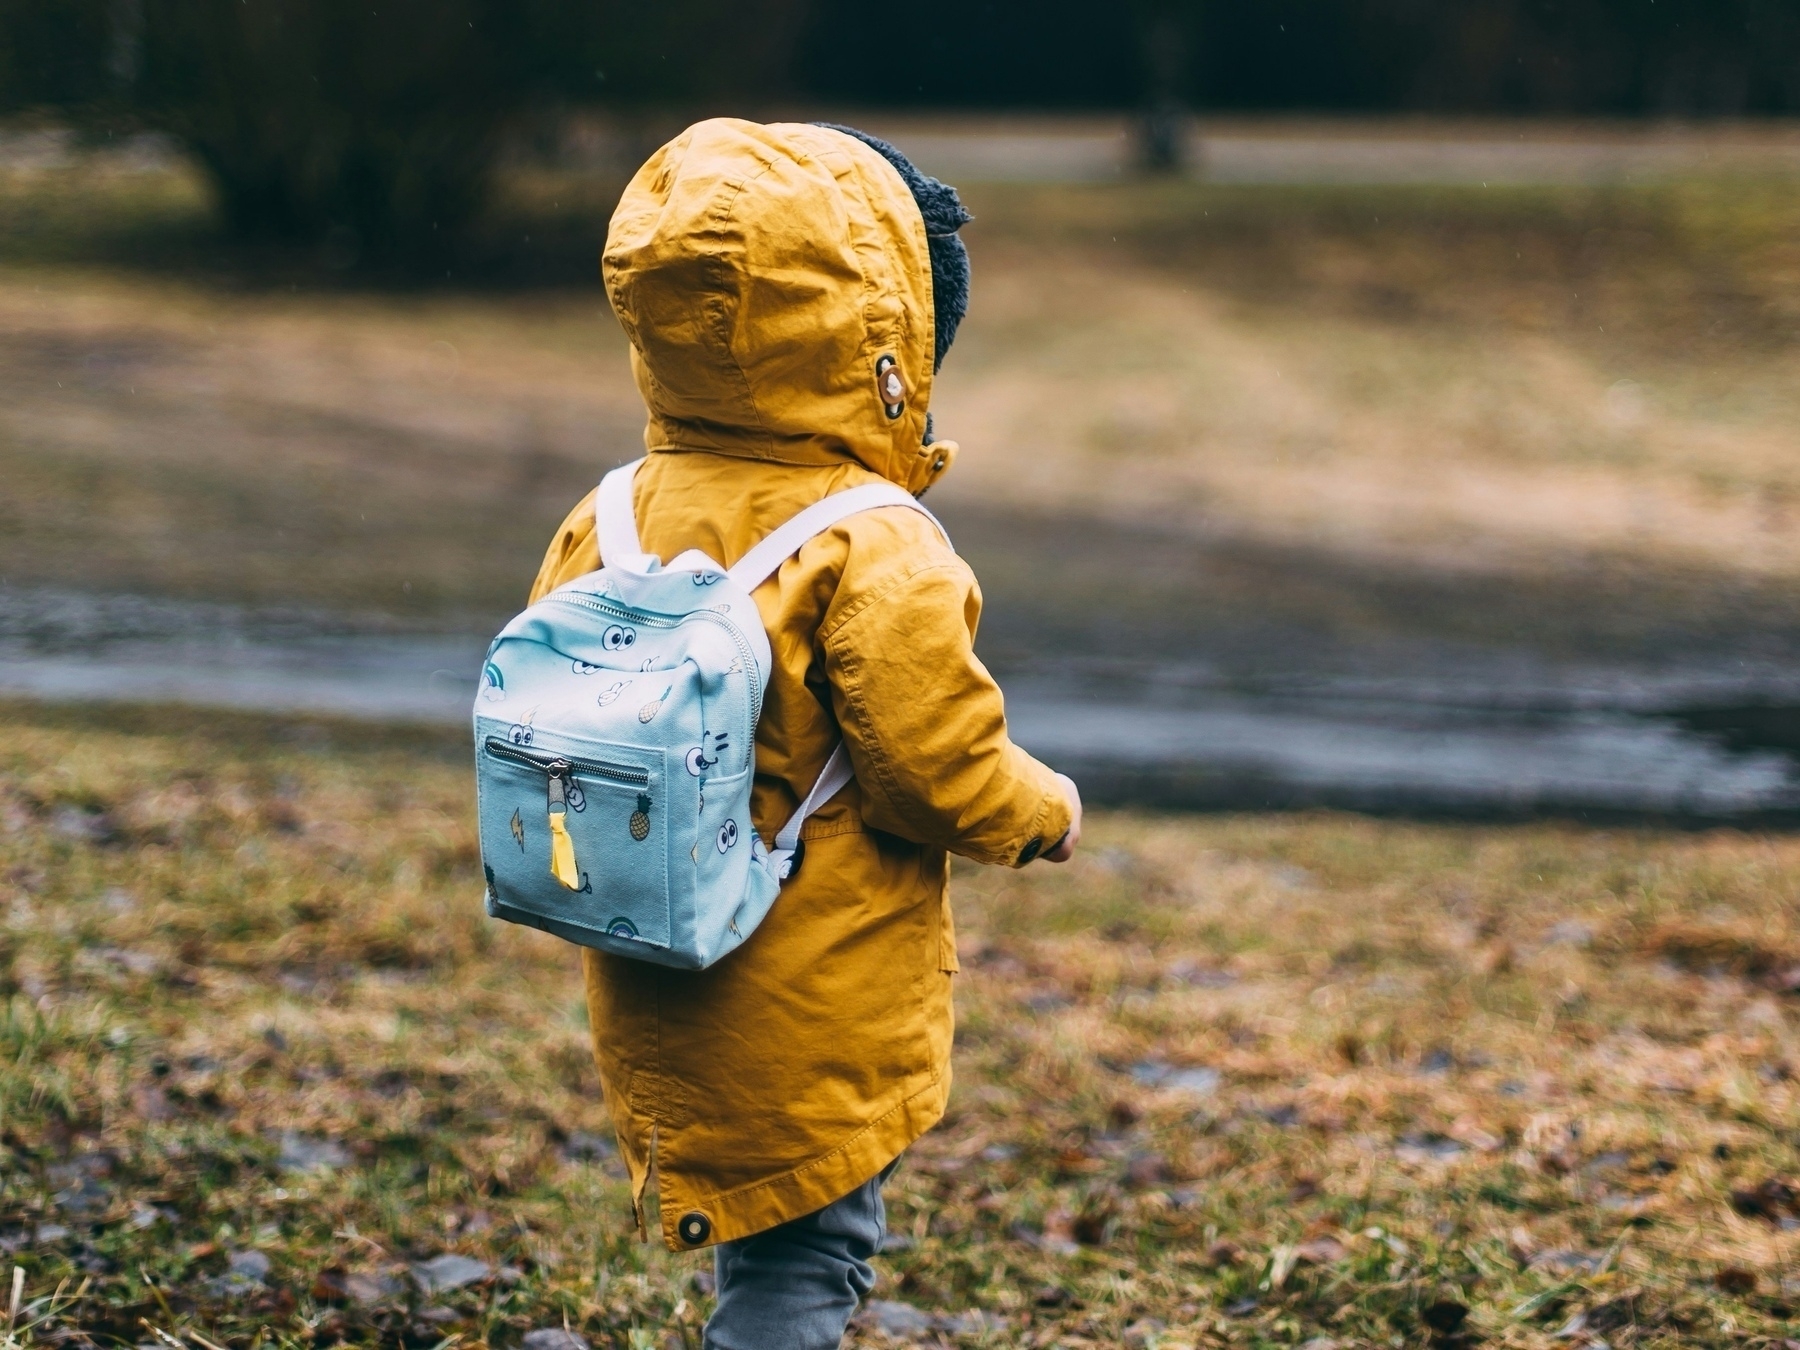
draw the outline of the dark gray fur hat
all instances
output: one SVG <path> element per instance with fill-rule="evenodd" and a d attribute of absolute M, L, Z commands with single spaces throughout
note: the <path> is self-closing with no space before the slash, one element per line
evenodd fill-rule
<path fill-rule="evenodd" d="M 934 371 L 940 368 L 968 307 L 970 271 L 967 249 L 955 231 L 972 219 L 953 187 L 919 171 L 906 156 L 890 144 L 861 130 L 837 124 L 817 123 L 823 127 L 849 135 L 870 146 L 896 169 L 912 194 L 925 224 L 931 268 L 935 334 Z"/>

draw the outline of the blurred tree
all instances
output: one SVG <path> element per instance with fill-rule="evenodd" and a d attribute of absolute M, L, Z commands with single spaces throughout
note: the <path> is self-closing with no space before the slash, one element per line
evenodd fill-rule
<path fill-rule="evenodd" d="M 1182 168 L 1185 159 L 1192 77 L 1191 48 L 1201 9 L 1198 0 L 1134 0 L 1133 15 L 1141 58 L 1143 97 L 1139 118 L 1140 157 L 1145 167 L 1154 172 L 1173 172 Z"/>
<path fill-rule="evenodd" d="M 483 205 L 501 145 L 532 113 L 569 104 L 748 112 L 796 97 L 854 107 L 1133 108 L 1142 115 L 1146 161 L 1170 167 L 1179 156 L 1186 107 L 1689 115 L 1800 112 L 1800 0 L 1264 0 L 1252 5 L 1205 5 L 1199 0 L 967 0 L 906 10 L 828 0 L 203 0 L 0 0 L 0 112 L 43 106 L 111 128 L 156 127 L 181 139 L 214 178 L 227 222 L 240 235 L 324 241 L 339 260 L 435 262 Z"/>
<path fill-rule="evenodd" d="M 104 96 L 115 73 L 108 68 L 108 56 L 112 49 L 112 6 L 108 0 L 62 0 L 58 3 L 35 3 L 30 0 L 0 0 L 0 113 L 47 105 L 63 105 Z"/>
<path fill-rule="evenodd" d="M 323 241 L 339 261 L 436 263 L 482 207 L 503 140 L 532 112 L 559 104 L 766 97 L 780 90 L 801 0 L 698 0 L 651 6 L 621 0 L 39 0 L 0 0 L 0 106 L 52 105 L 90 120 L 164 130 L 186 145 L 215 182 L 226 221 L 238 236 Z"/>

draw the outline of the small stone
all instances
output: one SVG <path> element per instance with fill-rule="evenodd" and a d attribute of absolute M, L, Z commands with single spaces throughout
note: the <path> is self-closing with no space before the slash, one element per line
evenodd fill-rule
<path fill-rule="evenodd" d="M 228 1273 L 259 1282 L 265 1282 L 272 1268 L 271 1260 L 265 1253 L 253 1249 L 232 1254 L 228 1259 Z"/>
<path fill-rule="evenodd" d="M 571 1132 L 560 1150 L 564 1158 L 571 1161 L 604 1161 L 616 1156 L 616 1149 L 612 1141 L 592 1133 L 578 1130 Z"/>
<path fill-rule="evenodd" d="M 84 1215 L 106 1209 L 111 1201 L 111 1191 L 92 1176 L 84 1176 L 54 1195 L 54 1204 L 61 1212 L 77 1215 Z"/>
<path fill-rule="evenodd" d="M 1568 919 L 1553 925 L 1545 934 L 1545 942 L 1549 945 L 1562 945 L 1585 949 L 1593 947 L 1595 937 L 1594 928 L 1589 924 L 1579 919 Z"/>
<path fill-rule="evenodd" d="M 1189 959 L 1181 959 L 1168 968 L 1168 978 L 1198 988 L 1224 988 L 1237 983 L 1237 977 L 1228 971 L 1204 965 Z"/>
<path fill-rule="evenodd" d="M 412 1267 L 412 1274 L 422 1291 L 429 1295 L 449 1291 L 493 1277 L 493 1268 L 483 1262 L 456 1253 L 447 1253 Z"/>
<path fill-rule="evenodd" d="M 216 1300 L 239 1300 L 266 1289 L 263 1279 L 229 1268 L 226 1273 L 205 1281 L 202 1287 L 207 1296 Z M 261 1255 L 260 1253 L 244 1253 L 240 1256 Z M 266 1274 L 267 1259 L 263 1259 Z M 239 1258 L 233 1257 L 234 1264 Z"/>
<path fill-rule="evenodd" d="M 1153 1187 L 1166 1180 L 1169 1170 L 1168 1161 L 1162 1154 L 1147 1152 L 1134 1155 L 1128 1162 L 1125 1172 L 1127 1183 L 1138 1190 Z"/>
<path fill-rule="evenodd" d="M 341 1143 L 329 1138 L 285 1130 L 280 1136 L 278 1163 L 284 1169 L 301 1172 L 323 1172 L 346 1166 L 350 1161 L 350 1155 Z"/>
<path fill-rule="evenodd" d="M 1157 1319 L 1145 1317 L 1126 1327 L 1123 1333 L 1123 1344 L 1127 1350 L 1151 1350 L 1160 1334 L 1166 1329 L 1166 1324 Z"/>
<path fill-rule="evenodd" d="M 101 844 L 109 842 L 117 836 L 116 823 L 104 811 L 93 811 L 70 806 L 62 808 L 54 813 L 49 823 L 51 832 L 64 838 L 85 843 Z"/>
<path fill-rule="evenodd" d="M 382 1273 L 351 1273 L 342 1279 L 344 1295 L 359 1306 L 369 1308 L 394 1302 L 401 1298 L 403 1291 L 403 1283 L 393 1275 Z"/>
<path fill-rule="evenodd" d="M 1415 1162 L 1447 1161 L 1458 1157 L 1466 1152 L 1465 1146 L 1458 1141 L 1434 1132 L 1415 1132 L 1402 1136 L 1396 1143 L 1395 1154 L 1404 1160 Z"/>
<path fill-rule="evenodd" d="M 1346 1247 L 1338 1240 L 1329 1236 L 1323 1236 L 1298 1244 L 1293 1251 L 1296 1265 L 1330 1266 L 1343 1260 L 1349 1255 Z"/>
<path fill-rule="evenodd" d="M 522 1350 L 591 1350 L 590 1343 L 583 1337 L 575 1332 L 560 1328 L 544 1328 L 527 1332 L 521 1342 Z"/>
<path fill-rule="evenodd" d="M 1141 1085 L 1157 1090 L 1193 1097 L 1205 1097 L 1216 1091 L 1223 1079 L 1218 1070 L 1205 1067 L 1177 1067 L 1153 1059 L 1133 1065 L 1130 1070 L 1131 1077 Z"/>
<path fill-rule="evenodd" d="M 1573 1250 L 1553 1250 L 1536 1254 L 1529 1259 L 1529 1268 L 1561 1276 L 1572 1276 L 1596 1272 L 1604 1258 L 1603 1254 Z"/>
<path fill-rule="evenodd" d="M 934 1330 L 953 1337 L 976 1336 L 996 1331 L 1004 1326 L 1004 1320 L 976 1308 L 959 1313 L 940 1313 L 932 1319 Z"/>
<path fill-rule="evenodd" d="M 877 1331 L 893 1339 L 907 1341 L 919 1340 L 932 1333 L 934 1328 L 931 1316 L 914 1306 L 897 1301 L 875 1299 L 865 1304 L 867 1320 Z"/>

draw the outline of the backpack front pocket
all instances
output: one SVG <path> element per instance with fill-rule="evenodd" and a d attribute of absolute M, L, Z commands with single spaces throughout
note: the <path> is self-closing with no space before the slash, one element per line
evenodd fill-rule
<path fill-rule="evenodd" d="M 601 933 L 620 943 L 669 947 L 671 926 L 667 874 L 667 806 L 660 752 L 629 746 L 586 746 L 579 752 L 565 752 L 488 737 L 484 745 L 488 771 L 480 776 L 480 824 L 491 911 L 590 944 Z"/>

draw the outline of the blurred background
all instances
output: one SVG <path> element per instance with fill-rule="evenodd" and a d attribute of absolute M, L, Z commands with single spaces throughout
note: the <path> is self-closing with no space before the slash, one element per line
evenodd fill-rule
<path fill-rule="evenodd" d="M 1791 0 L 1307 0 L 850 6 L 818 0 L 671 0 L 656 6 L 519 0 L 0 0 L 0 691 L 38 697 L 165 701 L 458 721 L 486 639 L 520 604 L 554 525 L 605 470 L 640 453 L 642 415 L 596 265 L 610 210 L 629 172 L 665 138 L 701 115 L 852 122 L 887 137 L 966 196 L 974 303 L 937 388 L 937 424 L 966 454 L 932 500 L 987 588 L 981 651 L 1006 681 L 1017 735 L 1106 801 L 1209 807 L 1333 805 L 1421 813 L 1775 820 L 1800 806 L 1800 230 L 1800 7 Z"/>

